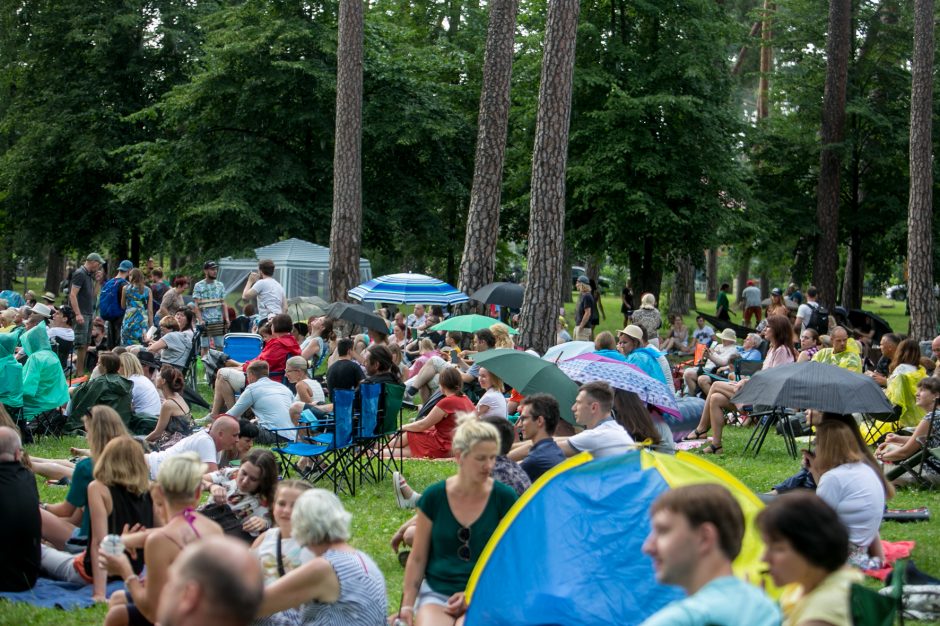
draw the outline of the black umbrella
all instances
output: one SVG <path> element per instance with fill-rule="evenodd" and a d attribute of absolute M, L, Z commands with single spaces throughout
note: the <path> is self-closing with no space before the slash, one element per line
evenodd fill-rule
<path fill-rule="evenodd" d="M 324 312 L 327 317 L 344 320 L 353 324 L 388 334 L 388 326 L 385 320 L 363 305 L 343 302 L 336 302 L 329 305 Z"/>
<path fill-rule="evenodd" d="M 711 323 L 716 330 L 723 330 L 727 328 L 734 330 L 738 338 L 745 339 L 749 333 L 757 333 L 756 329 L 741 325 L 712 316 L 696 310 L 697 315 L 700 315 L 707 322 Z"/>
<path fill-rule="evenodd" d="M 494 282 L 480 288 L 470 295 L 471 299 L 487 304 L 493 304 L 517 309 L 522 307 L 524 288 L 520 285 L 515 283 L 501 282 Z"/>
<path fill-rule="evenodd" d="M 880 387 L 870 377 L 835 366 L 813 362 L 790 364 L 759 371 L 751 378 L 731 400 L 737 404 L 753 404 L 780 407 L 813 409 L 844 414 L 853 413 L 890 413 L 893 408 Z"/>
<path fill-rule="evenodd" d="M 874 335 L 872 338 L 873 345 L 877 345 L 883 335 L 894 331 L 888 322 L 873 312 L 857 309 L 853 309 L 848 312 L 847 317 L 851 325 L 857 329 L 866 331 L 870 329 L 874 330 Z"/>

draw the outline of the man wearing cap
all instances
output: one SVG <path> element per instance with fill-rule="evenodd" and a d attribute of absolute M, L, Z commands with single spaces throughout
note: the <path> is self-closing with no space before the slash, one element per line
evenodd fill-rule
<path fill-rule="evenodd" d="M 115 277 L 108 281 L 102 289 L 102 294 L 106 293 L 108 283 L 115 283 L 114 287 L 116 299 L 119 307 L 122 300 L 123 290 L 128 283 L 127 278 L 129 273 L 134 267 L 133 263 L 129 260 L 122 260 L 119 265 Z M 121 344 L 121 333 L 123 321 L 123 315 L 114 319 L 106 319 L 108 334 L 109 346 L 113 348 Z"/>
<path fill-rule="evenodd" d="M 741 297 L 744 302 L 744 324 L 751 327 L 751 319 L 755 316 L 755 324 L 760 322 L 762 317 L 761 303 L 761 294 L 760 290 L 755 284 L 753 280 L 747 280 L 747 287 L 741 292 Z"/>
<path fill-rule="evenodd" d="M 618 346 L 621 352 L 626 358 L 626 362 L 634 365 L 653 378 L 668 386 L 672 383 L 666 380 L 663 370 L 658 363 L 659 351 L 654 348 L 644 345 L 643 329 L 636 325 L 631 324 L 619 332 Z"/>
<path fill-rule="evenodd" d="M 207 354 L 211 339 L 214 343 L 217 337 L 222 336 L 229 322 L 227 308 L 224 303 L 225 289 L 223 283 L 217 280 L 218 270 L 218 264 L 212 260 L 204 262 L 204 279 L 196 283 L 193 292 L 193 297 L 196 305 L 195 314 L 200 323 L 215 326 L 208 328 L 201 338 L 202 357 Z M 217 330 L 217 325 L 221 321 L 223 325 L 220 333 Z M 209 332 L 213 333 L 210 338 Z M 213 346 L 219 348 L 218 344 Z"/>
<path fill-rule="evenodd" d="M 49 306 L 41 303 L 36 303 L 29 310 L 30 312 L 25 324 L 25 330 L 28 330 L 36 326 L 43 321 L 47 322 L 51 319 L 53 311 Z"/>
<path fill-rule="evenodd" d="M 700 389 L 706 396 L 712 380 L 705 372 L 714 372 L 717 368 L 728 366 L 738 354 L 736 348 L 736 334 L 734 330 L 728 328 L 717 334 L 716 338 L 720 343 L 713 347 L 707 348 L 703 354 L 705 363 L 701 371 L 698 366 L 689 367 L 682 373 L 689 395 L 693 395 Z"/>
<path fill-rule="evenodd" d="M 84 375 L 86 351 L 91 335 L 91 329 L 96 300 L 96 292 L 95 275 L 105 261 L 99 253 L 92 253 L 87 256 L 84 264 L 73 272 L 69 294 L 69 301 L 75 314 L 75 341 L 77 366 L 76 375 L 80 377 Z"/>
<path fill-rule="evenodd" d="M 595 317 L 594 313 L 596 306 L 594 299 L 591 293 L 590 282 L 589 278 L 585 275 L 580 275 L 577 280 L 577 285 L 580 295 L 577 305 L 575 319 L 576 323 L 575 334 L 575 340 L 589 341 L 592 339 L 593 321 Z"/>

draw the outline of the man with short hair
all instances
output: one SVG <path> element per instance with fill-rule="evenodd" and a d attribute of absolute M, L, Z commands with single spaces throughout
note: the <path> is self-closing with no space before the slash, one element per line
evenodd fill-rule
<path fill-rule="evenodd" d="M 251 409 L 258 423 L 260 432 L 255 442 L 264 445 L 279 443 L 290 438 L 272 431 L 276 429 L 288 429 L 294 426 L 290 416 L 290 409 L 293 398 L 291 391 L 283 384 L 272 381 L 269 377 L 269 367 L 265 361 L 257 360 L 249 364 L 246 371 L 247 385 L 232 408 L 227 413 L 238 419 L 246 410 Z"/>
<path fill-rule="evenodd" d="M 852 345 L 849 345 L 848 331 L 840 325 L 831 330 L 830 337 L 833 347 L 820 349 L 813 357 L 812 361 L 837 366 L 852 371 L 862 373 L 862 364 L 857 344 L 852 339 Z"/>
<path fill-rule="evenodd" d="M 730 303 L 728 295 L 731 291 L 731 286 L 727 283 L 722 283 L 717 294 L 716 307 L 716 317 L 721 320 L 730 321 Z"/>
<path fill-rule="evenodd" d="M 170 566 L 167 579 L 157 609 L 157 623 L 161 626 L 246 626 L 254 621 L 263 597 L 263 578 L 258 559 L 251 553 L 245 543 L 233 538 L 216 536 L 203 539 L 187 546 Z"/>
<path fill-rule="evenodd" d="M 696 322 L 697 328 L 692 334 L 693 338 L 700 344 L 708 346 L 712 343 L 715 335 L 715 331 L 710 325 L 706 324 L 704 317 L 700 315 L 696 317 Z"/>
<path fill-rule="evenodd" d="M 0 496 L 3 500 L 3 505 L 0 509 L 0 534 L 4 544 L 3 557 L 0 561 L 0 592 L 26 591 L 35 585 L 40 571 L 42 526 L 38 491 L 34 474 L 22 464 L 23 456 L 22 443 L 18 432 L 10 427 L 0 426 Z"/>
<path fill-rule="evenodd" d="M 597 306 L 591 292 L 590 280 L 585 274 L 578 277 L 576 284 L 580 294 L 578 302 L 576 306 L 575 318 L 576 324 L 574 339 L 584 341 L 590 341 L 592 337 L 593 325 L 593 321 L 595 317 L 594 311 Z"/>
<path fill-rule="evenodd" d="M 407 316 L 405 323 L 408 328 L 415 329 L 419 329 L 427 324 L 427 317 L 425 312 L 425 308 L 423 304 L 416 304 L 413 309 L 413 313 Z"/>
<path fill-rule="evenodd" d="M 889 368 L 901 340 L 900 336 L 894 333 L 885 333 L 880 340 L 880 346 L 881 356 L 873 369 L 865 373 L 881 386 L 885 387 L 887 383 L 887 377 L 890 372 Z"/>
<path fill-rule="evenodd" d="M 668 605 L 644 621 L 642 626 L 703 626 L 714 624 L 725 626 L 779 626 L 781 619 L 779 609 L 760 589 L 735 577 L 732 570 L 732 563 L 740 551 L 744 534 L 745 522 L 741 507 L 725 487 L 715 484 L 700 484 L 670 489 L 655 500 L 650 510 L 651 530 L 643 545 L 643 552 L 652 559 L 657 581 L 662 584 L 681 586 L 689 596 Z"/>
<path fill-rule="evenodd" d="M 535 482 L 545 472 L 564 461 L 565 455 L 553 438 L 555 431 L 560 420 L 560 412 L 557 400 L 549 394 L 539 393 L 527 396 L 521 401 L 519 422 L 524 439 L 530 442 L 526 455 L 520 463 L 521 468 L 527 473 L 531 481 Z M 514 459 L 517 453 L 514 449 L 509 456 Z"/>
<path fill-rule="evenodd" d="M 633 448 L 634 440 L 626 431 L 611 415 L 614 393 L 606 382 L 596 381 L 582 385 L 572 408 L 576 422 L 585 428 L 582 432 L 567 438 L 560 438 L 556 441 L 564 454 L 569 457 L 584 451 L 590 452 L 595 459 L 622 454 Z"/>
<path fill-rule="evenodd" d="M 74 331 L 75 335 L 76 360 L 77 364 L 76 376 L 80 377 L 84 375 L 85 367 L 85 358 L 91 335 L 91 330 L 96 302 L 96 274 L 104 262 L 103 257 L 97 253 L 90 253 L 86 258 L 85 263 L 73 272 L 69 294 L 69 301 L 76 314 Z"/>
<path fill-rule="evenodd" d="M 228 322 L 228 308 L 224 303 L 225 291 L 223 283 L 217 280 L 218 270 L 218 264 L 211 260 L 204 263 L 204 279 L 196 283 L 193 292 L 194 301 L 196 305 L 195 314 L 198 322 L 207 326 L 206 330 L 201 337 L 201 347 L 202 357 L 206 356 L 211 343 L 215 348 L 219 348 L 218 339 L 224 335 Z M 221 322 L 222 328 L 216 327 Z"/>
<path fill-rule="evenodd" d="M 128 282 L 128 277 L 129 273 L 134 267 L 133 263 L 129 260 L 122 260 L 119 265 L 115 276 L 106 283 L 102 288 L 102 293 L 107 295 L 109 287 L 114 292 L 112 298 L 116 299 L 117 307 L 121 308 L 121 316 L 109 319 L 105 318 L 108 334 L 108 344 L 110 348 L 115 348 L 121 344 L 121 333 L 123 321 L 123 312 L 124 308 L 120 306 L 123 291 Z M 104 311 L 104 305 L 100 305 L 99 309 Z"/>
<path fill-rule="evenodd" d="M 453 360 L 448 361 L 439 356 L 433 356 L 424 364 L 418 374 L 409 383 L 406 393 L 406 398 L 411 398 L 420 391 L 423 401 L 427 402 L 433 393 L 431 382 L 447 367 L 455 366 L 460 370 L 462 379 L 465 384 L 473 384 L 479 376 L 480 364 L 469 365 L 462 357 L 494 349 L 497 342 L 492 332 L 487 327 L 474 332 L 474 351 L 466 350 L 462 354 L 455 351 L 449 352 Z"/>
<path fill-rule="evenodd" d="M 754 280 L 747 280 L 747 287 L 742 290 L 741 297 L 744 303 L 744 312 L 743 317 L 745 326 L 751 326 L 751 319 L 756 316 L 755 324 L 760 323 L 762 315 L 762 304 L 760 288 L 756 286 Z"/>
<path fill-rule="evenodd" d="M 356 389 L 361 381 L 365 376 L 358 362 L 354 359 L 353 348 L 354 344 L 351 338 L 342 338 L 337 343 L 336 350 L 337 360 L 329 366 L 326 376 L 327 386 L 331 399 L 335 390 L 340 389 Z"/>
<path fill-rule="evenodd" d="M 244 288 L 242 297 L 248 301 L 257 297 L 258 313 L 262 321 L 287 311 L 287 302 L 286 293 L 278 281 L 272 278 L 276 267 L 272 259 L 261 259 L 258 264 L 258 271 L 251 272 Z"/>
<path fill-rule="evenodd" d="M 806 295 L 806 302 L 799 305 L 794 323 L 794 330 L 798 333 L 807 328 L 812 316 L 813 311 L 819 308 L 820 304 L 817 302 L 818 292 L 814 286 L 810 286 L 807 290 Z M 821 335 L 826 333 L 829 329 L 818 329 L 817 327 L 816 331 Z"/>
<path fill-rule="evenodd" d="M 239 421 L 229 415 L 222 415 L 215 419 L 208 429 L 202 429 L 185 438 L 163 451 L 149 453 L 145 455 L 150 471 L 151 480 L 156 480 L 161 464 L 169 457 L 186 452 L 194 451 L 198 454 L 201 461 L 207 465 L 207 472 L 217 471 L 222 454 L 227 451 L 231 452 L 235 451 L 240 437 L 240 428 Z"/>
<path fill-rule="evenodd" d="M 154 303 L 162 303 L 166 293 L 170 288 L 164 279 L 164 273 L 161 267 L 154 267 L 149 273 L 151 282 L 150 287 Z M 157 325 L 159 321 L 157 312 L 155 312 L 154 324 Z"/>

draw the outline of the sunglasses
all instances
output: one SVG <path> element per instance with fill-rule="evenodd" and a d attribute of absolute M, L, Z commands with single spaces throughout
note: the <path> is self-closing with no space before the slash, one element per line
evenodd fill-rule
<path fill-rule="evenodd" d="M 458 549 L 457 554 L 460 559 L 467 562 L 471 559 L 471 552 L 469 544 L 471 536 L 471 528 L 461 526 L 457 532 L 457 538 L 462 544 Z"/>

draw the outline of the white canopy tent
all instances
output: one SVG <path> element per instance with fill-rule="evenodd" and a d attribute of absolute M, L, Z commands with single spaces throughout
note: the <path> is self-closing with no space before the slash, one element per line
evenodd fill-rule
<path fill-rule="evenodd" d="M 256 259 L 235 259 L 227 257 L 220 260 L 218 279 L 226 286 L 226 293 L 241 292 L 251 271 L 257 270 L 258 261 L 262 259 L 272 259 L 275 264 L 274 278 L 284 287 L 288 298 L 299 296 L 320 296 L 329 302 L 329 248 L 294 238 L 292 238 L 255 249 Z M 360 258 L 360 281 L 372 279 L 371 264 L 367 259 Z"/>

